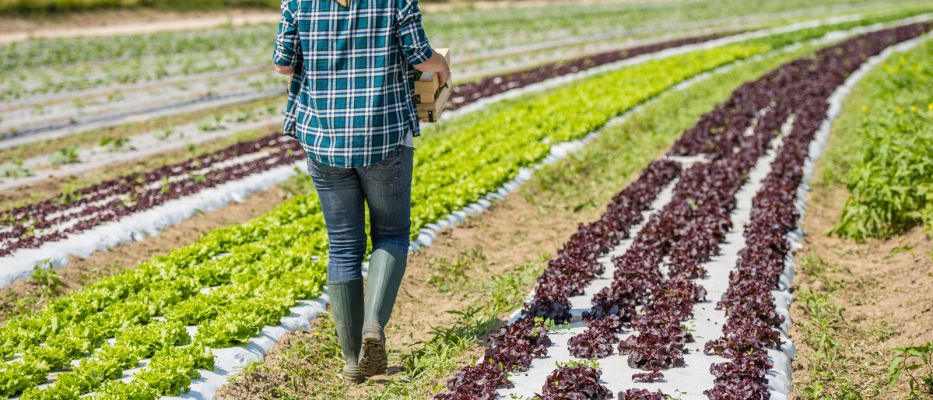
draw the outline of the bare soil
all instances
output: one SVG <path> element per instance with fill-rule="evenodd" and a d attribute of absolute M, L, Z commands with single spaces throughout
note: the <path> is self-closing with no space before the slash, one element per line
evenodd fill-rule
<path fill-rule="evenodd" d="M 445 2 L 425 2 L 418 5 L 424 12 L 443 12 L 464 9 L 492 10 L 506 8 L 521 8 L 540 7 L 564 3 L 571 3 L 583 5 L 626 4 L 636 4 L 653 2 L 657 4 L 657 0 L 522 0 L 518 1 L 512 0 L 481 0 L 477 1 L 471 0 L 453 0 Z M 672 2 L 677 2 L 677 0 L 669 0 Z"/>
<path fill-rule="evenodd" d="M 811 196 L 807 215 L 803 222 L 803 228 L 808 234 L 803 251 L 798 253 L 798 260 L 811 251 L 833 268 L 816 276 L 808 275 L 805 269 L 798 270 L 796 291 L 807 289 L 817 293 L 827 293 L 843 308 L 842 325 L 833 339 L 840 345 L 843 368 L 837 371 L 836 382 L 845 382 L 853 390 L 870 399 L 904 399 L 908 390 L 905 381 L 892 391 L 885 390 L 887 364 L 893 357 L 892 351 L 896 346 L 924 344 L 933 340 L 933 243 L 919 227 L 901 236 L 885 240 L 873 240 L 860 244 L 826 235 L 840 217 L 848 193 L 842 185 L 817 186 Z M 791 309 L 793 324 L 791 335 L 798 350 L 798 356 L 794 363 L 795 397 L 802 397 L 801 389 L 814 380 L 812 370 L 816 356 L 803 339 L 802 323 L 808 318 L 799 300 Z"/>
<path fill-rule="evenodd" d="M 15 42 L 35 38 L 56 38 L 142 34 L 166 31 L 177 31 L 203 29 L 224 25 L 240 26 L 240 25 L 277 22 L 280 17 L 279 10 L 235 9 L 222 11 L 191 11 L 185 12 L 150 10 L 102 10 L 78 12 L 55 15 L 28 17 L 0 16 L 0 44 Z"/>
<path fill-rule="evenodd" d="M 204 29 L 228 24 L 235 26 L 262 23 L 274 23 L 279 21 L 280 15 L 277 9 L 234 9 L 218 11 L 170 11 L 150 9 L 96 10 L 26 17 L 4 15 L 0 15 L 0 45 L 35 38 L 57 38 L 143 34 L 168 31 L 178 31 Z M 427 2 L 420 5 L 425 12 L 447 12 L 466 8 L 483 10 L 511 7 L 538 7 L 568 2 L 568 0 L 480 1 L 458 0 L 440 3 Z M 576 2 L 586 4 L 623 3 L 641 3 L 647 0 L 582 0 Z"/>
<path fill-rule="evenodd" d="M 157 255 L 166 253 L 177 247 L 190 243 L 211 230 L 248 221 L 269 211 L 288 197 L 288 193 L 281 186 L 274 186 L 268 190 L 252 194 L 241 203 L 233 203 L 221 209 L 199 214 L 179 224 L 168 227 L 158 234 L 143 240 L 122 245 L 109 250 L 95 253 L 86 258 L 71 257 L 66 267 L 55 270 L 62 282 L 62 287 L 52 290 L 31 280 L 18 280 L 8 287 L 0 290 L 0 323 L 11 316 L 38 310 L 48 301 L 74 291 L 91 282 L 126 269 L 132 268 Z"/>

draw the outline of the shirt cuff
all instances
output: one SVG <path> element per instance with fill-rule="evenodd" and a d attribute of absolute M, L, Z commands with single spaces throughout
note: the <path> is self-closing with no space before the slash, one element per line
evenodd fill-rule
<path fill-rule="evenodd" d="M 291 67 L 295 66 L 296 62 L 295 57 L 284 57 L 277 54 L 273 59 L 274 64 L 278 66 L 287 67 Z"/>
<path fill-rule="evenodd" d="M 409 55 L 407 59 L 410 64 L 415 65 L 423 63 L 430 59 L 433 55 L 433 50 L 430 46 L 426 46 L 423 50 L 413 52 Z"/>

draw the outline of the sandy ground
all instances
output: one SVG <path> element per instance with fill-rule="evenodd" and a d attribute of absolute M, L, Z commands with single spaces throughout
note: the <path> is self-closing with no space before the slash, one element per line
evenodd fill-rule
<path fill-rule="evenodd" d="M 799 268 L 795 293 L 805 290 L 826 294 L 843 309 L 838 329 L 832 338 L 839 346 L 841 364 L 830 387 L 829 393 L 846 386 L 870 399 L 906 399 L 906 382 L 891 391 L 886 391 L 888 362 L 894 357 L 892 351 L 896 346 L 921 344 L 933 341 L 933 242 L 918 227 L 904 235 L 887 240 L 874 240 L 859 244 L 826 235 L 840 217 L 848 193 L 842 185 L 825 187 L 817 186 L 810 197 L 808 214 L 802 224 L 807 236 L 804 249 L 798 253 L 798 266 L 802 257 L 815 254 L 825 262 L 828 270 L 822 273 L 812 273 L 804 268 Z M 794 364 L 795 398 L 803 398 L 802 389 L 815 380 L 813 369 L 817 367 L 819 357 L 805 342 L 807 318 L 802 301 L 796 301 L 792 308 L 793 327 L 790 333 L 799 352 Z"/>

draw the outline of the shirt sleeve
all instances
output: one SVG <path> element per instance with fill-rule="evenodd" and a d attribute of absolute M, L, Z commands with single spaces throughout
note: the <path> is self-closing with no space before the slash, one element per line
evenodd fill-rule
<path fill-rule="evenodd" d="M 433 55 L 433 51 L 425 34 L 422 25 L 422 17 L 417 0 L 398 0 L 398 23 L 397 28 L 404 56 L 409 63 L 413 65 L 422 63 L 428 60 Z"/>
<path fill-rule="evenodd" d="M 282 18 L 279 24 L 274 53 L 273 54 L 273 61 L 276 65 L 286 67 L 294 67 L 298 61 L 300 49 L 300 39 L 295 18 L 295 14 L 297 11 L 297 0 L 283 0 L 281 4 Z"/>

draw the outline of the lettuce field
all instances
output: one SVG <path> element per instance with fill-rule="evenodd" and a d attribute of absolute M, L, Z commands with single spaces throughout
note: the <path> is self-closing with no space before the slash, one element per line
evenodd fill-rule
<path fill-rule="evenodd" d="M 389 373 L 356 386 L 343 383 L 327 288 L 328 235 L 301 144 L 280 133 L 287 80 L 274 75 L 268 61 L 276 33 L 273 23 L 225 24 L 114 35 L 72 33 L 0 41 L 0 397 L 14 399 L 298 398 L 571 399 L 918 399 L 933 395 L 933 51 L 933 6 L 924 2 L 887 3 L 864 0 L 766 3 L 613 0 L 604 2 L 459 2 L 425 5 L 424 26 L 435 47 L 453 48 L 453 91 L 441 121 L 423 125 L 415 144 L 409 271 L 389 331 Z M 0 10 L 18 9 L 0 36 L 35 22 L 37 10 L 164 7 L 158 2 L 0 3 Z M 276 17 L 265 2 L 232 2 Z"/>

